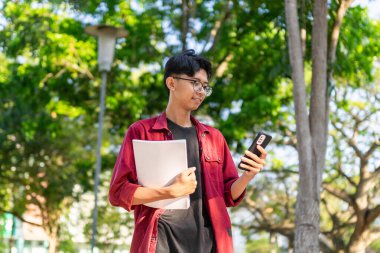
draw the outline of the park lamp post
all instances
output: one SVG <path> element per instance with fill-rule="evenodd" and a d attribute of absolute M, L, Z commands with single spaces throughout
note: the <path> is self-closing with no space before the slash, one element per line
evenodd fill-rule
<path fill-rule="evenodd" d="M 102 80 L 101 86 L 100 107 L 99 115 L 98 132 L 97 142 L 96 157 L 96 163 L 95 180 L 94 191 L 95 199 L 93 215 L 92 233 L 91 246 L 91 252 L 94 252 L 96 237 L 97 218 L 98 212 L 97 208 L 98 202 L 98 194 L 99 176 L 101 168 L 101 152 L 102 136 L 103 122 L 105 107 L 105 92 L 107 77 L 107 73 L 110 72 L 114 56 L 115 47 L 116 39 L 120 37 L 126 37 L 128 32 L 124 29 L 106 25 L 97 25 L 95 26 L 89 26 L 85 28 L 85 32 L 91 35 L 98 37 L 98 65 Z"/>

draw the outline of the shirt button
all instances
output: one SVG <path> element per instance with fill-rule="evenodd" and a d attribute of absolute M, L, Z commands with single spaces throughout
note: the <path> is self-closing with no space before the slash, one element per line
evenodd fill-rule
<path fill-rule="evenodd" d="M 205 134 L 203 132 L 201 136 L 202 136 L 203 139 L 205 136 Z"/>
<path fill-rule="evenodd" d="M 208 155 L 206 158 L 207 161 L 211 159 L 210 158 Z"/>

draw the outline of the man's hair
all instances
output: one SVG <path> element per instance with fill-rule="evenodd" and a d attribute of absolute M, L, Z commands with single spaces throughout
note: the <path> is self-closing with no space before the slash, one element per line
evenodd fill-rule
<path fill-rule="evenodd" d="M 167 89 L 166 83 L 166 79 L 174 74 L 185 74 L 191 77 L 195 75 L 195 73 L 202 69 L 206 71 L 208 79 L 210 79 L 212 75 L 211 65 L 210 61 L 203 57 L 195 54 L 195 52 L 193 49 L 186 50 L 179 55 L 175 55 L 169 58 L 169 59 L 165 65 L 164 80 L 164 84 Z"/>

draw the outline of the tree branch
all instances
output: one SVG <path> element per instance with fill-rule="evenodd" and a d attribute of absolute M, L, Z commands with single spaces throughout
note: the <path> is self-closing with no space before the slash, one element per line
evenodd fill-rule
<path fill-rule="evenodd" d="M 345 192 L 341 190 L 334 188 L 330 185 L 325 183 L 323 183 L 322 186 L 327 192 L 336 197 L 342 200 L 351 205 L 352 204 L 353 204 L 352 200 L 349 195 Z"/>
<path fill-rule="evenodd" d="M 314 166 L 313 171 L 315 183 L 319 188 L 322 178 L 322 173 L 325 163 L 325 157 L 327 138 L 326 126 L 329 119 L 327 116 L 325 108 L 322 105 L 328 104 L 327 93 L 326 91 L 327 87 L 327 1 L 325 0 L 314 1 L 313 13 L 314 21 L 313 19 L 312 38 L 312 81 L 310 99 L 310 112 L 309 119 L 312 124 L 310 124 L 310 130 L 312 138 L 313 162 Z"/>
<path fill-rule="evenodd" d="M 329 210 L 329 206 L 324 198 L 321 198 L 321 201 L 324 205 L 327 211 L 327 212 L 329 215 L 333 223 L 335 223 L 335 219 L 333 219 L 333 215 L 334 215 L 330 209 Z"/>
<path fill-rule="evenodd" d="M 326 252 L 334 252 L 334 247 L 333 240 L 322 233 L 319 236 L 319 240 L 322 245 L 320 246 L 324 247 L 324 252 L 328 251 Z"/>
<path fill-rule="evenodd" d="M 206 41 L 201 52 L 204 52 L 206 48 L 206 47 L 212 40 L 212 44 L 211 46 L 208 50 L 209 52 L 213 50 L 217 44 L 218 40 L 219 42 L 220 35 L 220 31 L 222 24 L 228 20 L 230 16 L 230 1 L 225 1 L 223 11 L 224 9 L 224 15 L 220 15 L 220 18 L 216 20 L 216 21 L 213 28 L 210 32 Z"/>
<path fill-rule="evenodd" d="M 380 166 L 378 167 L 377 167 L 370 177 L 370 180 L 377 181 L 380 176 Z"/>
<path fill-rule="evenodd" d="M 34 226 L 41 227 L 42 227 L 42 224 L 38 224 L 33 222 L 31 222 L 23 218 L 18 212 L 5 210 L 1 208 L 0 207 L 0 212 L 4 213 L 8 213 L 11 214 L 20 220 L 25 223 L 27 223 Z"/>
<path fill-rule="evenodd" d="M 340 30 L 343 19 L 346 12 L 350 5 L 352 4 L 353 0 L 341 0 L 337 11 L 337 15 L 332 28 L 330 38 L 328 53 L 328 57 L 327 61 L 328 65 L 327 74 L 327 97 L 325 107 L 326 115 L 329 115 L 329 108 L 330 94 L 332 90 L 333 70 L 332 66 L 335 62 L 336 58 L 336 50 L 339 38 Z M 328 124 L 328 119 L 326 122 L 326 132 L 327 134 Z"/>
<path fill-rule="evenodd" d="M 246 225 L 234 224 L 235 226 L 247 229 L 250 229 L 258 231 L 265 231 L 271 233 L 278 233 L 283 235 L 287 237 L 293 237 L 294 235 L 294 223 L 293 223 L 288 220 L 284 220 L 281 224 L 267 224 L 267 223 L 255 225 Z"/>
<path fill-rule="evenodd" d="M 367 223 L 370 224 L 373 222 L 374 222 L 374 220 L 380 216 L 380 205 L 377 205 L 376 207 L 368 211 L 368 214 L 366 220 Z"/>
<path fill-rule="evenodd" d="M 350 147 L 353 148 L 353 149 L 355 153 L 361 160 L 363 159 L 363 155 L 359 148 L 355 145 L 355 141 L 354 138 L 355 134 L 352 138 L 348 137 L 348 136 L 344 131 L 343 129 L 338 127 L 334 122 L 331 122 L 334 128 L 342 134 L 344 138 L 348 139 L 348 141 L 347 142 Z"/>
<path fill-rule="evenodd" d="M 221 77 L 227 69 L 228 65 L 228 63 L 233 59 L 233 55 L 230 51 L 221 61 L 220 60 L 216 67 L 215 76 L 217 77 Z"/>
<path fill-rule="evenodd" d="M 340 29 L 342 24 L 343 18 L 347 10 L 350 6 L 352 4 L 353 0 L 341 0 L 339 6 L 338 5 L 337 15 L 332 28 L 331 33 L 329 46 L 328 59 L 329 64 L 333 64 L 335 62 L 336 56 L 336 50 L 340 32 Z M 328 74 L 332 74 L 332 70 L 330 70 Z"/>
<path fill-rule="evenodd" d="M 367 161 L 368 159 L 373 153 L 380 145 L 380 139 L 379 139 L 375 141 L 364 155 L 364 159 Z"/>
<path fill-rule="evenodd" d="M 347 180 L 352 186 L 356 188 L 357 186 L 357 184 L 348 176 L 343 172 L 341 168 L 340 168 L 336 170 L 338 171 L 338 173 L 342 176 L 347 179 Z"/>
<path fill-rule="evenodd" d="M 181 37 L 182 47 L 182 51 L 186 50 L 187 46 L 187 33 L 188 35 L 190 13 L 188 0 L 182 0 L 181 7 L 182 12 L 181 29 Z"/>
<path fill-rule="evenodd" d="M 377 228 L 371 229 L 371 234 L 370 232 L 369 238 L 367 243 L 367 247 L 369 245 L 376 240 L 380 239 L 380 227 L 375 227 Z"/>

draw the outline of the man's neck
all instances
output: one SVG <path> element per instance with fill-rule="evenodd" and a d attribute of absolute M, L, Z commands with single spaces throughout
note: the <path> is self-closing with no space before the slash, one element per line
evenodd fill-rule
<path fill-rule="evenodd" d="M 191 127 L 192 125 L 192 123 L 190 117 L 191 114 L 190 111 L 180 110 L 176 109 L 169 105 L 168 105 L 165 112 L 166 112 L 166 117 L 176 124 L 181 126 L 184 127 Z"/>

